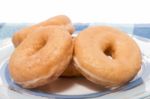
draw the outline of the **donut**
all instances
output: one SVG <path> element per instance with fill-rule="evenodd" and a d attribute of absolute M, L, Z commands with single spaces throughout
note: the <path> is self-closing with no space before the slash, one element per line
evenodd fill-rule
<path fill-rule="evenodd" d="M 52 25 L 61 26 L 61 27 L 66 29 L 67 30 L 72 34 L 74 32 L 74 28 L 71 21 L 67 16 L 63 15 L 60 15 L 53 17 L 45 21 L 38 24 L 36 25 L 39 26 L 47 26 Z"/>
<path fill-rule="evenodd" d="M 17 48 L 15 49 L 10 58 L 9 65 L 9 71 L 12 78 L 15 82 L 25 88 L 33 88 L 44 85 L 53 81 L 59 77 L 64 71 L 68 65 L 72 57 L 73 49 L 72 38 L 68 31 L 65 30 L 65 29 L 57 27 L 53 27 L 49 26 L 50 27 L 41 27 L 29 34 Z"/>
<path fill-rule="evenodd" d="M 76 68 L 80 71 L 80 73 L 93 83 L 98 84 L 107 88 L 118 87 L 119 87 L 125 84 L 134 78 L 140 69 L 141 67 L 141 53 L 139 48 L 136 43 L 133 39 L 123 32 L 112 27 L 106 26 L 94 26 L 86 29 L 80 32 L 75 41 L 74 52 L 75 50 L 74 60 L 76 64 Z"/>
<path fill-rule="evenodd" d="M 30 26 L 19 31 L 15 33 L 13 37 L 12 36 L 12 41 L 15 47 L 17 47 L 27 36 L 29 34 L 36 30 L 40 27 L 44 27 L 49 26 L 57 27 L 58 26 L 63 28 L 67 30 L 71 33 L 75 32 L 74 31 L 74 28 L 70 20 L 67 16 L 63 15 L 60 15 L 53 17 L 45 21 L 35 25 L 31 26 Z M 68 64 L 71 65 L 67 67 L 70 67 L 64 71 L 66 72 L 63 73 L 66 73 L 61 75 L 67 77 L 79 76 L 80 74 L 81 73 L 77 72 L 77 69 L 76 71 L 73 65 L 73 63 Z"/>
<path fill-rule="evenodd" d="M 58 15 L 60 16 L 56 16 L 49 19 L 45 21 L 35 25 L 27 27 L 15 33 L 12 38 L 12 41 L 15 47 L 17 47 L 24 39 L 25 38 L 26 38 L 28 34 L 42 26 L 44 27 L 47 26 L 51 26 L 51 25 L 55 26 L 59 26 L 66 29 L 67 30 L 71 33 L 75 30 L 74 29 L 73 25 L 72 25 L 70 20 L 67 16 L 63 15 Z"/>

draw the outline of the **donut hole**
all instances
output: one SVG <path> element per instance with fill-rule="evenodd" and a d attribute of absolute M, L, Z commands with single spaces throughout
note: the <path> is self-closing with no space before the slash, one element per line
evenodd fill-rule
<path fill-rule="evenodd" d="M 42 40 L 38 43 L 40 44 L 37 44 L 36 49 L 36 51 L 40 50 L 42 48 L 46 45 L 46 40 Z"/>
<path fill-rule="evenodd" d="M 38 52 L 46 45 L 47 41 L 45 40 L 39 40 L 33 45 L 33 49 L 34 49 L 31 54 L 32 55 L 37 53 Z"/>
<path fill-rule="evenodd" d="M 111 59 L 115 58 L 113 56 L 114 51 L 112 46 L 110 46 L 106 47 L 106 49 L 104 50 L 104 54 L 110 59 Z"/>

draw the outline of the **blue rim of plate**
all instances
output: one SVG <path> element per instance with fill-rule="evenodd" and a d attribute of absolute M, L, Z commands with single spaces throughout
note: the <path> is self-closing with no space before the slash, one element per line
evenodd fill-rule
<path fill-rule="evenodd" d="M 91 94 L 75 95 L 62 95 L 51 93 L 47 93 L 36 90 L 31 90 L 25 89 L 18 85 L 19 84 L 14 83 L 10 76 L 8 69 L 8 61 L 6 61 L 2 66 L 1 71 L 0 69 L 3 83 L 7 85 L 8 87 L 8 89 L 12 90 L 18 93 L 23 94 L 25 93 L 31 95 L 43 97 L 49 98 L 66 99 L 73 99 L 94 98 L 99 97 L 112 93 L 120 91 L 126 91 L 134 88 L 142 84 L 143 82 L 143 80 L 141 76 L 137 78 L 136 79 L 131 81 L 127 84 L 119 88 L 112 90 L 109 89 L 101 92 L 91 93 Z"/>

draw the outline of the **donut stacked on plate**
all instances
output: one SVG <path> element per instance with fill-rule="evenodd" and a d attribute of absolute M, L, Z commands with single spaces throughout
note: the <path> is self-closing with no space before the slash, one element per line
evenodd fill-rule
<path fill-rule="evenodd" d="M 74 38 L 70 35 L 74 32 L 74 28 L 69 18 L 63 15 L 59 15 L 61 16 L 56 16 L 38 24 L 25 28 L 15 33 L 12 39 L 14 46 L 16 47 L 10 58 L 9 65 L 9 69 L 12 79 L 18 84 L 25 88 L 33 88 L 44 85 L 51 82 L 55 81 L 59 76 L 68 77 L 82 77 L 82 75 L 89 80 L 94 83 L 109 88 L 114 87 L 118 87 L 125 84 L 134 78 L 140 69 L 141 67 L 141 55 L 140 50 L 135 41 L 126 34 L 118 30 L 111 27 L 105 26 L 98 26 L 90 27 L 80 32 L 78 36 Z"/>

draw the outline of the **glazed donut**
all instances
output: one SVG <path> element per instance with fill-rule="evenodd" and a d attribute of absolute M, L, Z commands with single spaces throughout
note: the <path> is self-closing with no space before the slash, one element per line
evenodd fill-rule
<path fill-rule="evenodd" d="M 75 54 L 74 58 L 76 65 L 75 64 L 76 67 L 86 78 L 94 83 L 101 85 L 108 88 L 114 87 L 118 87 L 125 84 L 134 78 L 140 69 L 141 67 L 141 55 L 139 47 L 137 45 L 134 40 L 132 40 L 129 36 L 122 32 L 118 30 L 111 27 L 103 26 L 94 26 L 86 29 L 80 32 L 75 41 Z"/>
<path fill-rule="evenodd" d="M 66 29 L 67 30 L 71 33 L 73 33 L 74 29 L 73 25 L 72 25 L 70 20 L 67 16 L 61 15 L 57 16 L 56 16 L 49 19 L 45 21 L 35 25 L 27 27 L 15 33 L 12 38 L 12 41 L 15 47 L 17 47 L 24 39 L 25 38 L 26 38 L 28 34 L 29 34 L 33 31 L 37 29 L 42 26 L 45 26 L 43 27 L 48 26 L 53 26 L 51 25 L 55 26 L 59 26 Z"/>
<path fill-rule="evenodd" d="M 33 88 L 44 85 L 55 80 L 56 79 L 62 74 L 68 65 L 72 57 L 73 50 L 72 39 L 71 34 L 70 36 L 69 32 L 64 29 L 57 27 L 56 28 L 49 26 L 51 27 L 43 27 L 39 28 L 31 33 L 24 40 L 15 50 L 12 55 L 9 62 L 9 71 L 11 76 L 15 82 L 25 88 Z"/>
<path fill-rule="evenodd" d="M 71 33 L 75 32 L 74 31 L 74 28 L 70 20 L 67 16 L 61 15 L 57 16 L 56 16 L 49 19 L 45 21 L 35 25 L 25 28 L 15 33 L 13 37 L 12 36 L 12 41 L 15 47 L 17 47 L 27 36 L 29 34 L 36 30 L 40 27 L 43 26 L 41 27 L 50 26 L 56 27 L 58 26 L 64 28 L 70 32 Z M 76 71 L 73 65 L 73 63 L 70 63 L 68 67 L 69 68 L 65 70 L 64 74 L 61 75 L 63 76 L 70 77 L 75 76 L 79 76 L 80 74 L 81 73 L 77 72 L 77 69 Z"/>

